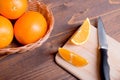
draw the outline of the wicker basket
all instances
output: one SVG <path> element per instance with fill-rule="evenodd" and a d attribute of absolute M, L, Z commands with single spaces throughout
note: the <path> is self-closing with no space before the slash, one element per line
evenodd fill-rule
<path fill-rule="evenodd" d="M 28 9 L 29 11 L 33 10 L 31 11 L 36 11 L 42 13 L 45 18 L 46 18 L 48 26 L 48 29 L 44 37 L 36 42 L 34 43 L 29 44 L 25 45 L 24 46 L 20 44 L 14 39 L 11 44 L 7 47 L 2 49 L 0 49 L 0 55 L 7 54 L 22 53 L 27 51 L 32 50 L 40 46 L 47 40 L 49 36 L 52 31 L 54 23 L 54 18 L 52 13 L 50 9 L 43 3 L 36 0 L 29 0 L 29 4 Z"/>

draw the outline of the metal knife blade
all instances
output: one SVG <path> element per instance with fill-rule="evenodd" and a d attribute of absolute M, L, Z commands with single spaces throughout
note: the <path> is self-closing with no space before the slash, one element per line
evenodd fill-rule
<path fill-rule="evenodd" d="M 98 21 L 98 36 L 99 44 L 100 50 L 99 48 L 100 54 L 100 74 L 101 80 L 110 80 L 110 69 L 107 59 L 108 61 L 108 56 L 107 52 L 108 46 L 106 37 L 106 33 L 105 32 L 103 23 L 101 18 L 99 16 Z"/>
<path fill-rule="evenodd" d="M 108 47 L 106 36 L 106 34 L 103 23 L 100 17 L 98 19 L 98 34 L 99 38 L 98 36 L 99 40 L 99 47 L 102 48 L 107 49 Z"/>

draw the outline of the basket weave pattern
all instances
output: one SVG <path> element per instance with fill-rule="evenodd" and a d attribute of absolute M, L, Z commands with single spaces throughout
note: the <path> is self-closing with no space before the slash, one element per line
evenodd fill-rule
<path fill-rule="evenodd" d="M 29 1 L 28 5 L 29 3 L 28 10 L 31 11 L 36 11 L 42 13 L 43 15 L 46 19 L 48 25 L 48 29 L 44 37 L 37 41 L 37 42 L 29 44 L 22 46 L 24 45 L 18 46 L 20 44 L 16 43 L 17 42 L 13 40 L 13 41 L 9 46 L 9 47 L 1 49 L 0 50 L 0 54 L 8 54 L 21 53 L 31 50 L 32 50 L 40 46 L 49 38 L 50 34 L 52 31 L 54 23 L 54 18 L 51 10 L 43 3 L 36 0 L 29 0 Z"/>

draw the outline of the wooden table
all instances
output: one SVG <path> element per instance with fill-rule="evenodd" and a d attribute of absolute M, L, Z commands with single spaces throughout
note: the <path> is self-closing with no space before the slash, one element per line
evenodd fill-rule
<path fill-rule="evenodd" d="M 52 10 L 54 15 L 55 21 L 55 23 L 53 31 L 48 40 L 40 47 L 32 51 L 27 52 L 22 54 L 14 54 L 7 56 L 6 55 L 3 59 L 1 56 L 0 61 L 0 80 L 77 80 L 77 78 L 63 69 L 55 63 L 54 58 L 58 48 L 59 47 L 63 46 L 64 44 L 68 39 L 75 31 L 87 17 L 90 18 L 91 23 L 95 26 L 96 26 L 96 18 L 101 15 L 108 35 L 120 42 L 120 1 L 118 0 L 43 0 L 43 2 L 47 4 Z"/>

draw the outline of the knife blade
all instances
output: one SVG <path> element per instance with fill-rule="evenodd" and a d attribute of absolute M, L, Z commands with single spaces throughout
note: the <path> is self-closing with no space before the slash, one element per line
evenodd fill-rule
<path fill-rule="evenodd" d="M 110 68 L 108 62 L 108 56 L 107 52 L 108 48 L 108 42 L 107 44 L 106 34 L 103 23 L 101 17 L 99 17 L 98 20 L 98 38 L 99 44 L 100 58 L 100 74 L 101 80 L 110 80 Z"/>

